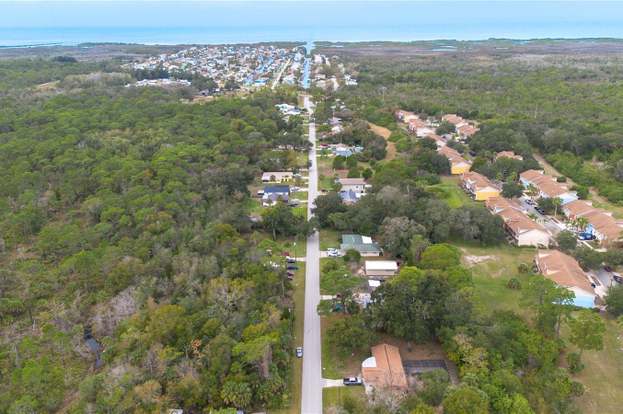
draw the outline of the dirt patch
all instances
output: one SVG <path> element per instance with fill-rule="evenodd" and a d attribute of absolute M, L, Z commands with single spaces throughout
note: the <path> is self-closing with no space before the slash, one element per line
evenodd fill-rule
<path fill-rule="evenodd" d="M 463 259 L 467 266 L 472 266 L 488 261 L 495 260 L 497 256 L 491 255 L 484 255 L 480 256 L 472 255 L 464 255 Z"/>
<path fill-rule="evenodd" d="M 391 130 L 387 128 L 368 122 L 370 129 L 377 135 L 385 139 L 387 144 L 387 152 L 386 159 L 391 160 L 395 159 L 397 152 L 395 143 L 388 140 L 391 134 Z"/>

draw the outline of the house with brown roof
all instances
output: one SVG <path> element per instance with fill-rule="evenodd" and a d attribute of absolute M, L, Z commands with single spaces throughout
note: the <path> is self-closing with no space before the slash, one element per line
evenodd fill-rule
<path fill-rule="evenodd" d="M 549 246 L 551 239 L 550 233 L 540 224 L 530 219 L 522 208 L 518 204 L 503 197 L 494 197 L 486 200 L 485 204 L 491 213 L 501 217 L 504 223 L 504 227 L 506 232 L 516 246 L 524 246 L 545 247 Z"/>
<path fill-rule="evenodd" d="M 563 205 L 564 205 L 572 201 L 578 200 L 578 196 L 576 192 L 570 190 L 569 186 L 565 183 L 560 183 L 555 180 L 557 179 L 538 170 L 528 170 L 520 173 L 520 181 L 525 188 L 532 186 L 536 188 L 539 192 L 539 197 L 546 198 L 557 198 L 561 199 Z"/>
<path fill-rule="evenodd" d="M 468 138 L 472 136 L 480 129 L 470 124 L 464 124 L 466 125 L 457 126 L 456 130 L 460 138 L 460 139 L 464 139 Z"/>
<path fill-rule="evenodd" d="M 594 307 L 596 296 L 593 283 L 579 265 L 575 259 L 557 250 L 539 250 L 535 257 L 535 264 L 540 273 L 560 286 L 567 288 L 575 293 L 574 305 L 582 307 L 589 308 Z"/>
<path fill-rule="evenodd" d="M 469 171 L 471 167 L 471 163 L 463 158 L 456 150 L 447 146 L 442 146 L 437 149 L 438 153 L 445 156 L 449 160 L 451 167 L 451 174 L 456 175 L 464 174 Z"/>
<path fill-rule="evenodd" d="M 465 121 L 461 116 L 454 114 L 447 114 L 442 116 L 442 121 L 444 121 L 452 124 L 456 126 L 465 123 Z"/>
<path fill-rule="evenodd" d="M 523 160 L 523 156 L 515 154 L 513 151 L 500 151 L 502 152 L 498 152 L 495 156 L 495 160 L 497 160 L 501 158 L 509 158 L 519 160 Z"/>
<path fill-rule="evenodd" d="M 474 171 L 464 173 L 461 177 L 461 186 L 470 194 L 471 194 L 476 201 L 485 201 L 493 197 L 499 197 L 501 191 L 499 187 L 493 183 L 486 177 L 479 173 Z"/>
<path fill-rule="evenodd" d="M 402 361 L 398 347 L 384 343 L 375 346 L 371 348 L 372 356 L 362 362 L 362 377 L 366 392 L 370 393 L 374 391 L 392 391 L 405 392 L 408 388 L 408 384 Z"/>
<path fill-rule="evenodd" d="M 610 245 L 620 243 L 623 232 L 623 221 L 615 219 L 610 212 L 597 208 L 593 207 L 590 202 L 582 200 L 578 200 L 562 205 L 562 210 L 565 216 L 570 220 L 575 220 L 581 217 L 587 220 L 588 226 L 583 231 L 593 234 L 598 241 L 603 245 Z"/>
<path fill-rule="evenodd" d="M 425 138 L 433 140 L 437 146 L 437 148 L 440 148 L 447 145 L 446 140 L 445 138 L 434 133 L 432 133 L 424 136 L 423 138 Z"/>

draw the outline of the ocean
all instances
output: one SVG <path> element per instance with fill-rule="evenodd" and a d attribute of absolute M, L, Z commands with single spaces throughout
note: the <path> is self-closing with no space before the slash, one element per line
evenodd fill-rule
<path fill-rule="evenodd" d="M 526 39 L 545 38 L 623 38 L 623 3 L 591 1 L 566 2 L 512 1 L 321 1 L 253 1 L 159 2 L 138 1 L 86 2 L 0 2 L 0 47 L 10 47 L 52 44 L 73 45 L 86 42 L 108 42 L 154 44 L 197 44 L 248 43 L 278 41 L 404 41 L 450 39 L 463 40 L 480 40 L 492 38 Z"/>

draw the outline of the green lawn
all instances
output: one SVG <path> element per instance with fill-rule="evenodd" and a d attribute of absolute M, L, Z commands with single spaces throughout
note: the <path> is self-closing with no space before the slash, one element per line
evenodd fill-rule
<path fill-rule="evenodd" d="M 501 310 L 505 309 L 512 310 L 525 316 L 526 312 L 519 302 L 520 292 L 507 288 L 507 283 L 510 278 L 517 277 L 520 281 L 524 278 L 518 273 L 518 266 L 522 263 L 531 265 L 535 252 L 534 248 L 519 248 L 505 244 L 493 247 L 484 247 L 461 243 L 455 243 L 461 250 L 463 254 L 463 263 L 472 270 L 474 285 L 475 302 L 478 310 L 485 312 L 492 310 Z"/>
<path fill-rule="evenodd" d="M 326 250 L 330 247 L 339 248 L 341 241 L 341 232 L 336 231 L 331 229 L 320 229 L 320 250 Z"/>
<path fill-rule="evenodd" d="M 337 379 L 349 376 L 359 375 L 361 370 L 361 363 L 369 354 L 367 350 L 365 354 L 351 356 L 345 359 L 339 357 L 335 349 L 331 346 L 326 333 L 327 329 L 336 321 L 345 316 L 341 314 L 334 314 L 321 317 L 321 337 L 322 345 L 321 349 L 322 359 L 322 378 Z"/>
<path fill-rule="evenodd" d="M 465 205 L 472 205 L 477 203 L 469 197 L 459 186 L 459 178 L 454 176 L 449 177 L 445 176 L 441 178 L 441 183 L 429 186 L 428 189 L 433 191 L 439 198 L 447 202 L 450 208 L 458 208 Z"/>
<path fill-rule="evenodd" d="M 308 192 L 304 191 L 299 191 L 294 193 L 293 192 L 292 197 L 293 199 L 304 200 L 306 201 L 308 198 Z"/>
<path fill-rule="evenodd" d="M 347 397 L 360 398 L 365 398 L 365 394 L 364 387 L 360 386 L 352 386 L 348 387 L 339 387 L 327 388 L 323 389 L 323 411 L 328 412 L 327 410 L 332 407 L 340 407 L 344 405 L 344 401 Z"/>
<path fill-rule="evenodd" d="M 578 399 L 578 404 L 582 412 L 586 414 L 620 413 L 623 406 L 623 363 L 623 343 L 619 337 L 623 332 L 612 318 L 606 318 L 607 329 L 604 339 L 604 349 L 600 351 L 584 351 L 582 358 L 586 368 L 573 378 L 585 385 L 585 394 Z"/>
<path fill-rule="evenodd" d="M 523 276 L 517 273 L 517 266 L 521 263 L 530 263 L 534 255 L 534 248 L 517 248 L 510 246 L 498 246 L 487 248 L 457 244 L 463 250 L 463 260 L 466 261 L 466 256 L 493 256 L 494 258 L 471 266 L 474 282 L 475 297 L 478 311 L 489 312 L 500 310 L 512 310 L 528 319 L 532 317 L 531 311 L 520 304 L 521 291 L 513 290 L 505 287 L 509 278 L 518 277 L 521 281 Z M 604 338 L 604 349 L 600 351 L 585 351 L 582 358 L 586 368 L 572 378 L 585 385 L 585 394 L 576 401 L 584 414 L 619 413 L 623 404 L 623 395 L 620 391 L 623 387 L 623 342 L 619 337 L 623 337 L 623 332 L 612 318 L 604 316 L 607 328 Z M 562 328 L 562 338 L 567 337 L 566 328 Z M 567 340 L 569 346 L 573 349 Z"/>

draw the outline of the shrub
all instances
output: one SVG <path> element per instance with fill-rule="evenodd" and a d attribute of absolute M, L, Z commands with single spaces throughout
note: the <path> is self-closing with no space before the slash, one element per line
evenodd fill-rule
<path fill-rule="evenodd" d="M 512 277 L 507 283 L 507 287 L 510 289 L 516 290 L 520 290 L 521 289 L 521 285 L 520 281 L 516 278 Z"/>
<path fill-rule="evenodd" d="M 524 263 L 520 263 L 518 266 L 518 272 L 521 274 L 526 274 L 530 273 L 530 267 L 528 264 Z"/>
<path fill-rule="evenodd" d="M 571 373 L 576 374 L 580 372 L 584 369 L 584 365 L 581 360 L 580 354 L 575 352 L 573 352 L 568 354 L 566 359 L 568 364 L 569 370 Z"/>

